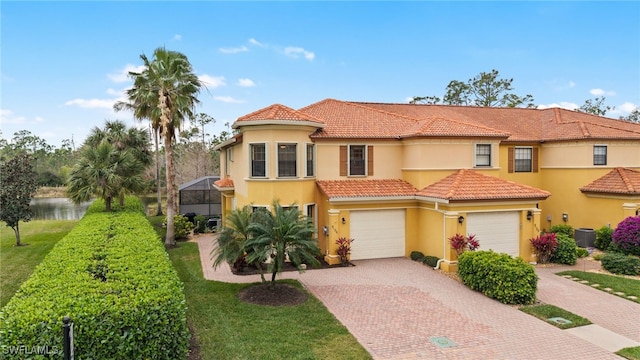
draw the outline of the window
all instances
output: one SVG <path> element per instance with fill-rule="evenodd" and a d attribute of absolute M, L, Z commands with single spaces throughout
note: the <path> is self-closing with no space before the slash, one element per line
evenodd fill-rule
<path fill-rule="evenodd" d="M 350 145 L 349 148 L 349 175 L 366 175 L 365 170 L 366 170 L 365 161 L 366 161 L 365 154 L 365 150 L 366 146 L 362 145 Z"/>
<path fill-rule="evenodd" d="M 278 177 L 296 177 L 297 173 L 296 169 L 297 169 L 297 144 L 278 144 Z"/>
<path fill-rule="evenodd" d="M 491 144 L 476 144 L 476 166 L 484 166 L 488 167 L 491 166 Z"/>
<path fill-rule="evenodd" d="M 315 226 L 317 225 L 316 218 L 316 204 L 307 204 L 306 207 L 306 215 L 307 217 L 313 224 Z"/>
<path fill-rule="evenodd" d="M 265 144 L 250 144 L 251 164 L 251 177 L 266 177 L 266 148 Z"/>
<path fill-rule="evenodd" d="M 594 145 L 593 154 L 593 164 L 596 165 L 607 165 L 607 146 L 605 145 Z"/>
<path fill-rule="evenodd" d="M 532 172 L 532 148 L 515 148 L 515 172 Z"/>
<path fill-rule="evenodd" d="M 307 144 L 306 147 L 306 175 L 307 177 L 311 177 L 315 176 L 315 145 L 313 144 Z"/>
<path fill-rule="evenodd" d="M 233 156 L 232 148 L 227 148 L 226 151 L 225 171 L 225 173 L 226 175 L 230 175 L 230 168 L 232 160 L 233 162 L 232 154 Z"/>

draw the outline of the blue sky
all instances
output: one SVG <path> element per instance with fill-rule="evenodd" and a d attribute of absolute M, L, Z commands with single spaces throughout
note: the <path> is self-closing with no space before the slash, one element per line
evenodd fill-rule
<path fill-rule="evenodd" d="M 141 65 L 140 54 L 152 55 L 155 48 L 162 47 L 184 53 L 208 88 L 200 93 L 198 111 L 215 117 L 217 123 L 205 130 L 215 135 L 239 117 L 277 102 L 296 109 L 327 98 L 377 102 L 407 102 L 410 96 L 443 95 L 450 80 L 465 81 L 481 73 L 497 69 L 503 78 L 513 78 L 514 92 L 520 95 L 532 94 L 537 105 L 574 108 L 597 96 L 606 96 L 606 103 L 617 108 L 606 115 L 616 118 L 640 106 L 640 2 L 427 2 L 234 2 L 200 1 L 25 2 L 3 1 L 0 5 L 1 38 L 0 97 L 2 138 L 10 139 L 17 130 L 27 130 L 58 147 L 63 139 L 73 139 L 78 147 L 93 127 L 104 125 L 105 120 L 122 119 L 130 125 L 136 124 L 129 112 L 113 113 L 112 106 L 132 84 L 125 74 Z"/>

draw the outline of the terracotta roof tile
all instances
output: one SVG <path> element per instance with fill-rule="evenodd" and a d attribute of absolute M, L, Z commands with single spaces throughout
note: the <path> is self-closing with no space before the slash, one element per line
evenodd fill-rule
<path fill-rule="evenodd" d="M 323 123 L 323 121 L 308 114 L 305 114 L 280 104 L 274 104 L 265 108 L 264 108 L 243 116 L 237 119 L 237 122 L 241 122 L 261 120 L 274 120 L 297 121 L 306 121 L 319 123 Z"/>
<path fill-rule="evenodd" d="M 234 183 L 232 179 L 230 178 L 224 178 L 214 182 L 214 185 L 218 187 L 219 188 L 232 188 L 234 187 Z"/>
<path fill-rule="evenodd" d="M 640 171 L 619 167 L 612 170 L 608 173 L 580 189 L 582 192 L 603 193 L 619 194 L 636 195 L 640 195 Z"/>
<path fill-rule="evenodd" d="M 466 170 L 462 169 L 426 187 L 416 194 L 420 196 L 442 199 L 452 201 L 491 200 L 534 199 L 546 199 L 550 194 L 549 192 L 525 185 L 482 174 L 473 170 Z"/>
<path fill-rule="evenodd" d="M 378 180 L 318 180 L 317 183 L 323 193 L 330 198 L 352 198 L 375 197 L 391 197 L 414 196 L 417 191 L 417 189 L 407 182 L 399 179 L 380 179 Z"/>

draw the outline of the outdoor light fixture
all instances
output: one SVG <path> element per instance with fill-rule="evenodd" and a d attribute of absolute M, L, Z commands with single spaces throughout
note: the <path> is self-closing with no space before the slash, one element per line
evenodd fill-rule
<path fill-rule="evenodd" d="M 563 213 L 562 216 L 562 220 L 565 222 L 567 222 L 569 217 L 568 218 L 568 214 L 567 213 Z"/>
<path fill-rule="evenodd" d="M 530 211 L 527 211 L 526 217 L 528 221 L 531 221 L 532 219 L 532 215 L 533 217 L 532 211 L 528 210 Z"/>
<path fill-rule="evenodd" d="M 346 221 L 344 217 L 341 219 L 342 224 L 346 224 Z"/>
<path fill-rule="evenodd" d="M 458 219 L 458 223 L 461 224 L 464 222 L 464 218 L 463 216 L 459 216 Z"/>
<path fill-rule="evenodd" d="M 323 233 L 325 236 L 329 234 L 329 230 L 327 226 L 324 226 L 323 229 Z"/>

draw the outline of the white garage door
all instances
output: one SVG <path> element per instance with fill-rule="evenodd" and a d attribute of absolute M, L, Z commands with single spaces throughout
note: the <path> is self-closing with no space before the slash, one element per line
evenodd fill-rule
<path fill-rule="evenodd" d="M 377 258 L 400 257 L 405 256 L 405 210 L 370 210 L 366 211 L 352 211 L 350 215 L 350 230 L 351 238 L 355 239 L 352 244 L 351 255 L 351 260 L 372 259 Z"/>
<path fill-rule="evenodd" d="M 467 232 L 470 234 L 475 234 L 480 244 L 479 250 L 492 250 L 496 252 L 505 253 L 515 257 L 519 255 L 519 216 L 518 212 L 492 212 L 490 213 L 471 213 L 467 215 Z"/>

